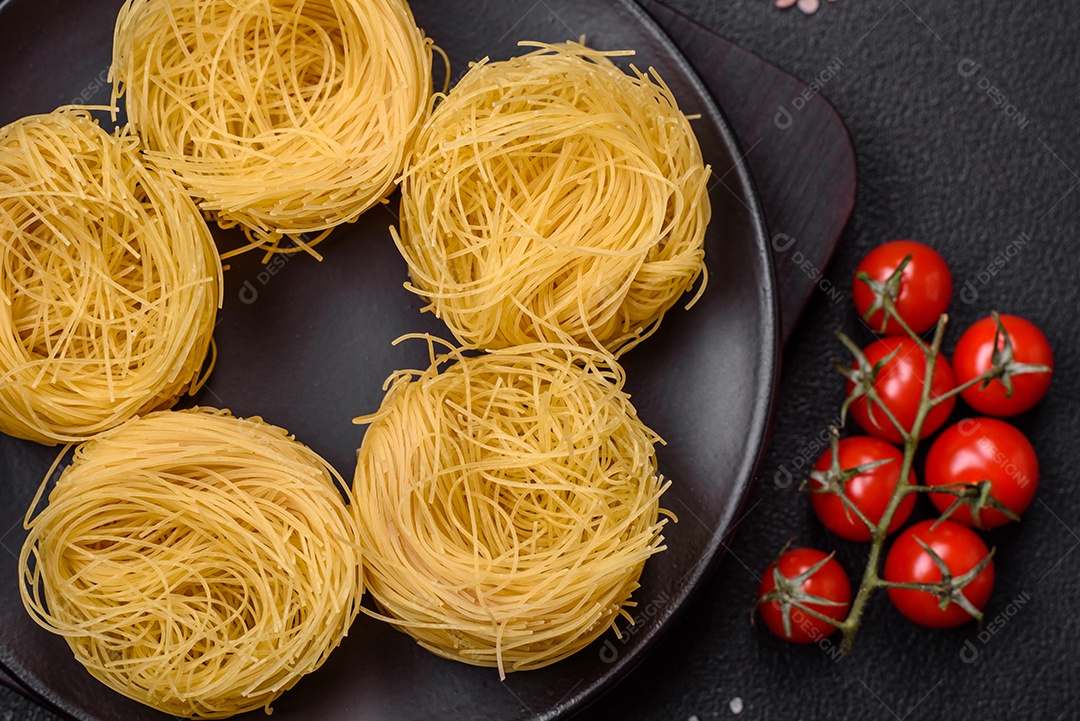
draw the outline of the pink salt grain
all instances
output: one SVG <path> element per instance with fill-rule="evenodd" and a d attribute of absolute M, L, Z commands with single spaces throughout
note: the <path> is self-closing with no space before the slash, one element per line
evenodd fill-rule
<path fill-rule="evenodd" d="M 789 8 L 796 5 L 803 13 L 808 15 L 817 12 L 820 7 L 820 0 L 775 0 L 775 6 L 778 8 Z M 831 3 L 837 0 L 827 0 Z"/>

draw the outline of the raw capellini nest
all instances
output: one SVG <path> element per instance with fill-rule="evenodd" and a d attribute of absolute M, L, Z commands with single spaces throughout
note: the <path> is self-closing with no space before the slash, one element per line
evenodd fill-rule
<path fill-rule="evenodd" d="M 199 211 L 173 177 L 143 165 L 140 139 L 126 128 L 111 135 L 100 127 L 87 108 L 67 107 L 48 114 L 25 118 L 0 129 L 0 432 L 47 444 L 78 442 L 144 412 L 172 405 L 181 394 L 198 390 L 210 370 L 204 367 L 220 302 L 221 267 L 213 239 Z"/>
<path fill-rule="evenodd" d="M 600 52 L 576 43 L 559 44 L 521 43 L 537 50 L 504 62 L 476 62 L 424 124 L 402 181 L 400 232 L 392 232 L 408 264 L 412 290 L 430 303 L 427 308 L 443 319 L 461 343 L 478 348 L 501 348 L 541 341 L 571 343 L 621 354 L 656 329 L 665 312 L 705 274 L 703 242 L 711 211 L 706 185 L 710 174 L 689 121 L 658 74 L 625 73 L 609 59 L 630 52 Z"/>
<path fill-rule="evenodd" d="M 375 615 L 414 637 L 424 647 L 441 656 L 476 665 L 497 667 L 501 673 L 545 667 L 582 649 L 626 616 L 646 559 L 664 549 L 659 500 L 668 484 L 658 475 L 654 445 L 660 439 L 640 421 L 623 388 L 624 371 L 607 355 L 574 347 L 538 344 L 468 358 L 455 351 L 434 359 L 428 370 L 395 372 L 379 411 L 356 422 L 370 424 L 359 452 L 354 487 L 367 585 L 382 612 Z"/>
<path fill-rule="evenodd" d="M 110 688 L 167 714 L 219 719 L 265 706 L 321 665 L 347 632 L 358 611 L 363 582 L 354 518 L 342 498 L 343 480 L 324 460 L 280 429 L 257 418 L 240 419 L 214 409 L 198 408 L 188 411 L 153 413 L 107 432 L 80 447 L 49 495 L 48 506 L 33 518 L 44 484 L 27 515 L 28 536 L 20 554 L 21 594 L 28 613 L 43 627 L 64 637 L 80 663 Z"/>
<path fill-rule="evenodd" d="M 241 226 L 253 246 L 269 252 L 308 251 L 338 225 L 352 221 L 390 194 L 421 122 L 430 112 L 432 45 L 416 25 L 406 0 L 128 0 L 120 10 L 115 31 L 113 63 L 114 100 L 125 97 L 128 116 L 149 147 L 148 158 L 156 165 L 177 174 L 201 204 L 223 227 Z"/>

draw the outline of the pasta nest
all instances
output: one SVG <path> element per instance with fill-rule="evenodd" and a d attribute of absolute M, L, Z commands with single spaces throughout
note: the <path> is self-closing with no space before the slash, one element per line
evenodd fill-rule
<path fill-rule="evenodd" d="M 155 413 L 113 429 L 78 448 L 71 463 L 58 480 L 45 509 L 27 522 L 29 534 L 20 553 L 21 593 L 28 613 L 46 629 L 64 636 L 79 662 L 108 687 L 167 714 L 221 718 L 268 705 L 305 675 L 319 667 L 345 635 L 358 610 L 362 581 L 354 518 L 342 499 L 341 478 L 324 460 L 281 430 L 255 417 L 240 420 L 223 411 L 199 408 L 189 411 Z"/>
<path fill-rule="evenodd" d="M 120 10 L 115 31 L 112 73 L 115 100 L 124 96 L 128 117 L 147 143 L 151 162 L 178 175 L 203 208 L 224 227 L 241 226 L 253 246 L 273 253 L 309 250 L 339 224 L 351 222 L 391 193 L 419 126 L 430 110 L 432 49 L 404 0 L 128 0 Z"/>
<path fill-rule="evenodd" d="M 86 109 L 71 107 L 27 118 L 0 129 L 0 432 L 48 444 L 78 442 L 136 415 L 173 404 L 180 395 L 198 390 L 210 369 L 203 371 L 220 303 L 221 266 L 212 237 L 198 209 L 174 179 L 142 164 L 140 139 L 125 128 L 111 135 L 101 128 Z"/>
<path fill-rule="evenodd" d="M 396 372 L 378 412 L 356 421 L 369 424 L 358 457 L 354 487 L 367 586 L 382 612 L 373 614 L 414 637 L 424 647 L 441 656 L 506 672 L 539 668 L 563 659 L 588 645 L 626 615 L 646 559 L 664 549 L 659 500 L 668 484 L 658 475 L 654 445 L 660 439 L 640 421 L 623 388 L 623 370 L 605 355 L 566 346 L 533 345 L 470 358 L 455 351 L 436 359 L 428 370 Z"/>
<path fill-rule="evenodd" d="M 478 348 L 501 348 L 541 341 L 570 343 L 620 354 L 655 330 L 665 312 L 704 274 L 704 235 L 712 212 L 706 186 L 710 174 L 689 121 L 669 89 L 655 73 L 624 72 L 609 59 L 630 52 L 599 52 L 575 43 L 556 45 L 521 43 L 539 49 L 503 62 L 478 61 L 439 104 L 418 135 L 413 158 L 403 176 L 400 227 L 393 235 L 408 264 L 412 290 L 428 302 L 428 309 L 444 320 L 461 343 Z"/>

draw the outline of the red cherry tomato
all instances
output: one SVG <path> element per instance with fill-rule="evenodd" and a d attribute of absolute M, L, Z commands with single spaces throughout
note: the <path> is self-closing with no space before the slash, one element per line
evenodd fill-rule
<path fill-rule="evenodd" d="M 874 386 L 882 401 L 905 429 L 910 430 L 918 412 L 925 375 L 926 355 L 913 338 L 884 337 L 864 349 L 863 353 L 872 367 L 895 350 L 897 354 L 882 367 Z M 850 407 L 850 411 L 859 425 L 869 434 L 894 443 L 902 443 L 902 436 L 881 408 L 874 403 L 872 413 L 867 396 L 861 396 Z M 943 395 L 954 388 L 956 384 L 949 363 L 943 355 L 938 355 L 931 386 L 931 397 Z M 923 424 L 919 438 L 924 438 L 939 429 L 947 419 L 955 405 L 955 395 L 930 411 Z M 848 395 L 854 389 L 854 384 L 849 380 L 847 384 Z M 857 370 L 859 364 L 853 363 L 852 369 Z"/>
<path fill-rule="evenodd" d="M 762 618 L 768 628 L 776 635 L 793 643 L 803 644 L 816 642 L 836 631 L 835 627 L 794 607 L 790 609 L 790 637 L 785 633 L 781 603 L 777 600 L 761 602 L 762 597 L 775 589 L 774 567 L 787 579 L 795 579 L 829 556 L 817 549 L 797 548 L 783 553 L 776 564 L 770 563 L 766 569 L 758 592 L 759 606 Z M 835 559 L 829 559 L 825 564 L 801 584 L 801 591 L 811 596 L 835 602 L 842 605 L 827 605 L 809 602 L 806 606 L 830 618 L 841 620 L 845 617 L 850 606 L 851 593 L 849 581 L 843 569 Z"/>
<path fill-rule="evenodd" d="M 901 583 L 934 583 L 942 581 L 942 574 L 934 560 L 915 540 L 920 539 L 939 556 L 955 579 L 976 567 L 990 552 L 976 533 L 964 526 L 944 520 L 931 530 L 934 520 L 927 520 L 911 526 L 899 535 L 888 552 L 884 569 L 884 577 L 887 581 Z M 951 600 L 943 611 L 939 606 L 939 598 L 930 592 L 910 589 L 888 588 L 889 597 L 900 612 L 915 623 L 932 628 L 947 628 L 963 624 L 974 618 L 959 604 Z M 989 598 L 994 580 L 994 568 L 991 562 L 959 591 L 975 608 L 981 611 Z"/>
<path fill-rule="evenodd" d="M 995 379 L 984 389 L 978 384 L 963 391 L 961 395 L 970 406 L 981 413 L 997 416 L 1011 416 L 1029 410 L 1045 395 L 1051 382 L 1052 372 L 1011 374 L 1013 393 L 1008 398 L 1005 384 L 999 379 Z M 996 325 L 992 316 L 978 321 L 964 332 L 957 344 L 954 355 L 956 380 L 960 384 L 970 381 L 991 368 Z M 1013 348 L 1013 361 L 1020 364 L 1043 365 L 1053 368 L 1053 355 L 1048 339 L 1034 324 L 1019 316 L 1001 315 L 1000 320 L 1008 334 Z M 999 335 L 997 346 L 999 353 L 1005 349 L 1005 339 Z"/>
<path fill-rule="evenodd" d="M 885 243 L 868 253 L 857 268 L 853 288 L 853 300 L 860 317 L 864 317 L 875 301 L 876 295 L 873 289 L 858 276 L 865 272 L 871 279 L 885 284 L 908 255 L 912 257 L 902 272 L 894 300 L 895 309 L 913 331 L 920 334 L 933 327 L 949 305 L 953 288 L 951 272 L 941 255 L 923 243 L 909 240 L 896 240 Z M 904 329 L 890 316 L 884 330 L 885 335 L 906 335 Z M 867 321 L 875 332 L 880 332 L 883 319 L 883 310 L 877 310 Z"/>
<path fill-rule="evenodd" d="M 900 477 L 903 455 L 898 449 L 882 440 L 867 436 L 856 436 L 840 440 L 838 447 L 839 468 L 842 472 L 885 459 L 889 462 L 850 477 L 842 483 L 843 493 L 868 520 L 875 524 L 880 521 L 890 501 Z M 816 515 L 829 530 L 845 539 L 855 541 L 870 541 L 872 536 L 865 523 L 848 508 L 836 493 L 816 490 L 828 486 L 811 476 L 811 502 Z M 901 502 L 893 516 L 888 529 L 890 534 L 907 521 L 915 502 L 915 494 L 909 494 Z M 830 447 L 815 463 L 813 470 L 819 474 L 831 475 L 830 471 L 833 461 L 833 453 Z M 917 483 L 913 470 L 909 475 L 909 484 Z"/>
<path fill-rule="evenodd" d="M 1033 500 L 1038 482 L 1039 468 L 1034 448 L 1020 431 L 1006 422 L 991 418 L 974 418 L 961 421 L 945 430 L 932 445 L 926 460 L 926 482 L 928 486 L 989 481 L 993 498 L 1017 515 L 1023 513 Z M 980 524 L 975 524 L 969 506 L 961 505 L 948 518 L 966 525 L 992 529 L 1009 522 L 1010 518 L 996 509 L 984 507 L 978 513 Z M 943 512 L 955 502 L 956 496 L 935 493 L 929 495 L 936 508 Z"/>

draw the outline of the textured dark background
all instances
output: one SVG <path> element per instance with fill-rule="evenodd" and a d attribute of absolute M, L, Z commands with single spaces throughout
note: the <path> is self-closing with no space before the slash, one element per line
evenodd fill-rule
<path fill-rule="evenodd" d="M 770 0 L 667 0 L 671 6 L 809 82 L 816 77 L 851 129 L 858 155 L 860 186 L 854 217 L 826 279 L 845 290 L 841 298 L 818 292 L 787 349 L 770 453 L 728 557 L 649 658 L 622 684 L 579 717 L 583 721 L 724 719 L 736 717 L 752 719 L 1068 719 L 1080 717 L 1080 624 L 1074 611 L 1080 552 L 1080 489 L 1073 472 L 1080 453 L 1077 374 L 1080 210 L 1080 148 L 1073 137 L 1080 106 L 1076 77 L 1080 20 L 1075 3 L 1063 0 L 1036 3 L 999 0 L 840 0 L 811 17 L 774 9 Z M 954 299 L 949 347 L 965 326 L 993 308 L 1026 316 L 1044 328 L 1056 350 L 1057 372 L 1049 400 L 1016 421 L 1037 447 L 1043 469 L 1038 496 L 1022 523 L 987 536 L 997 548 L 997 584 L 986 614 L 998 630 L 981 638 L 974 626 L 946 632 L 918 629 L 898 615 L 883 596 L 874 600 L 853 655 L 840 659 L 831 649 L 789 647 L 748 622 L 758 575 L 784 541 L 836 549 L 852 577 L 861 566 L 862 548 L 827 536 L 811 514 L 808 501 L 785 483 L 784 468 L 795 476 L 820 453 L 843 392 L 827 360 L 843 353 L 831 332 L 840 327 L 864 342 L 870 338 L 849 308 L 847 287 L 858 260 L 870 247 L 897 236 L 925 240 L 945 255 L 967 300 Z M 56 717 L 0 689 L 0 721 L 42 721 Z M 797 100 L 788 105 L 798 123 Z"/>

